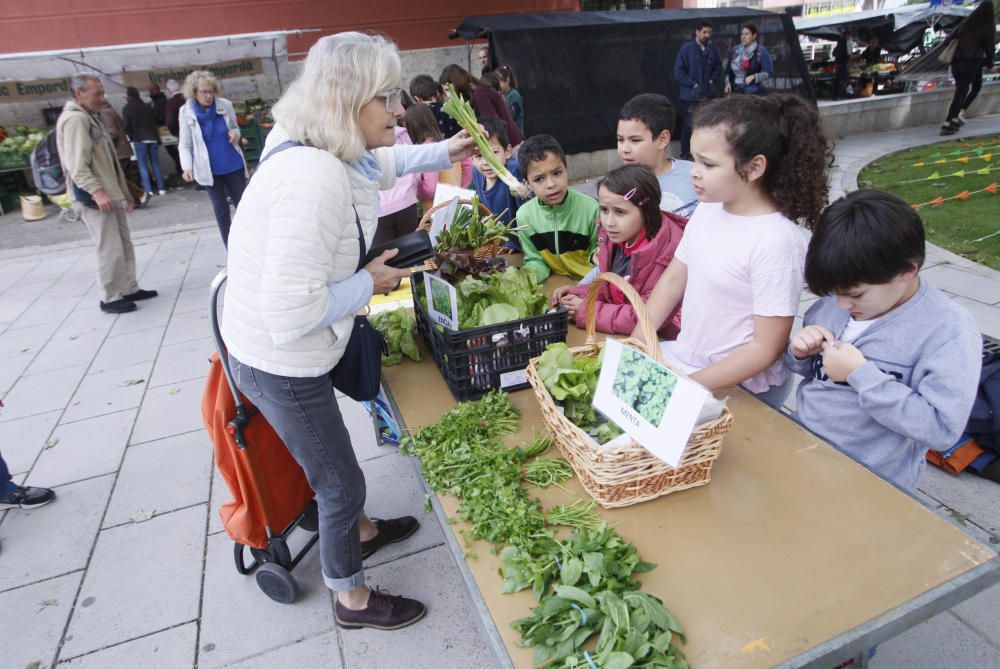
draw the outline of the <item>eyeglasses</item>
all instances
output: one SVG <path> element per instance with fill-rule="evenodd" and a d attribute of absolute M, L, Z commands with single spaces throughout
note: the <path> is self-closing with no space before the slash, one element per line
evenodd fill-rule
<path fill-rule="evenodd" d="M 395 88 L 385 92 L 377 93 L 375 97 L 382 97 L 385 101 L 387 113 L 392 114 L 394 111 L 397 105 L 401 104 L 403 89 L 399 88 Z"/>

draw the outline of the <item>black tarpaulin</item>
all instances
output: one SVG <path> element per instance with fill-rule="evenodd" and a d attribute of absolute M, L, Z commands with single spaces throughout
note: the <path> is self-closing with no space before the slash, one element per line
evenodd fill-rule
<path fill-rule="evenodd" d="M 664 93 L 676 103 L 679 89 L 673 78 L 674 61 L 681 46 L 692 39 L 697 20 L 709 19 L 714 26 L 712 42 L 724 60 L 731 45 L 737 42 L 740 27 L 749 21 L 758 27 L 760 43 L 766 47 L 775 63 L 775 78 L 768 82 L 769 88 L 793 91 L 814 99 L 791 16 L 742 8 L 548 13 L 467 17 L 454 33 L 461 38 L 489 38 L 493 65 L 511 65 L 525 101 L 525 136 L 543 133 L 554 135 L 568 153 L 614 148 L 618 111 L 627 100 L 642 92 Z"/>

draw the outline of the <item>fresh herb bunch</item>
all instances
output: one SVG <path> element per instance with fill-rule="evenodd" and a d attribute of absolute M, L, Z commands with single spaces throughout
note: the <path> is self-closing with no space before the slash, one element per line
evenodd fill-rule
<path fill-rule="evenodd" d="M 384 311 L 374 315 L 370 320 L 373 326 L 381 332 L 386 342 L 388 353 L 382 353 L 382 365 L 393 365 L 401 363 L 403 354 L 415 361 L 421 361 L 421 355 L 414 336 L 415 322 L 407 310 L 402 307 L 392 311 Z"/>
<path fill-rule="evenodd" d="M 496 155 L 490 145 L 488 136 L 480 126 L 471 104 L 459 95 L 451 83 L 446 83 L 445 87 L 449 97 L 442 106 L 442 110 L 457 122 L 459 126 L 468 131 L 474 140 L 482 158 L 487 162 L 497 175 L 510 189 L 515 196 L 524 199 L 529 199 L 531 194 L 528 188 L 509 172 L 504 164 Z"/>
<path fill-rule="evenodd" d="M 539 603 L 530 616 L 511 623 L 522 634 L 522 644 L 535 647 L 534 662 L 548 667 L 660 667 L 688 669 L 674 640 L 683 638 L 680 628 L 657 598 L 638 592 L 640 585 L 634 576 L 655 566 L 641 561 L 636 548 L 603 523 L 594 523 L 593 502 L 572 504 L 550 510 L 548 520 L 576 519 L 578 528 L 563 542 L 548 528 L 538 503 L 521 484 L 530 471 L 539 472 L 550 466 L 524 461 L 547 450 L 551 440 L 542 437 L 516 448 L 506 448 L 503 439 L 515 433 L 519 417 L 505 393 L 493 390 L 479 401 L 461 403 L 434 425 L 423 427 L 402 441 L 402 452 L 421 457 L 425 479 L 436 492 L 447 492 L 460 499 L 459 514 L 473 526 L 466 539 L 486 539 L 500 549 L 505 593 L 531 588 Z M 581 647 L 595 634 L 599 635 L 593 657 Z"/>
<path fill-rule="evenodd" d="M 438 233 L 434 250 L 438 253 L 443 253 L 453 249 L 462 250 L 475 250 L 498 241 L 502 241 L 510 232 L 508 225 L 494 215 L 484 214 L 480 211 L 478 196 L 473 196 L 471 206 L 458 206 L 453 222 Z"/>

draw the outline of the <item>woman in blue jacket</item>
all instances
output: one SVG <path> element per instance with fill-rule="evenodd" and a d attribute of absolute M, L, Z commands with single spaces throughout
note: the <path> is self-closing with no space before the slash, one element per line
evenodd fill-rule
<path fill-rule="evenodd" d="M 748 23 L 741 28 L 740 43 L 733 46 L 729 53 L 726 66 L 726 94 L 736 93 L 754 95 L 761 95 L 767 92 L 762 82 L 774 77 L 773 61 L 765 48 L 758 43 L 758 28 L 753 24 Z"/>

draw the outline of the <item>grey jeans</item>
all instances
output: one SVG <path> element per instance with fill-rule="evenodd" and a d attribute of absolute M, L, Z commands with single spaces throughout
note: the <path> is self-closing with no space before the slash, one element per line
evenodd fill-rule
<path fill-rule="evenodd" d="M 354 451 L 328 375 L 306 378 L 278 376 L 243 364 L 230 354 L 229 364 L 241 392 L 254 404 L 283 440 L 289 451 L 302 468 L 316 496 L 319 515 L 319 543 L 324 582 L 333 591 L 347 591 L 364 584 L 359 528 L 366 497 L 365 480 Z"/>

